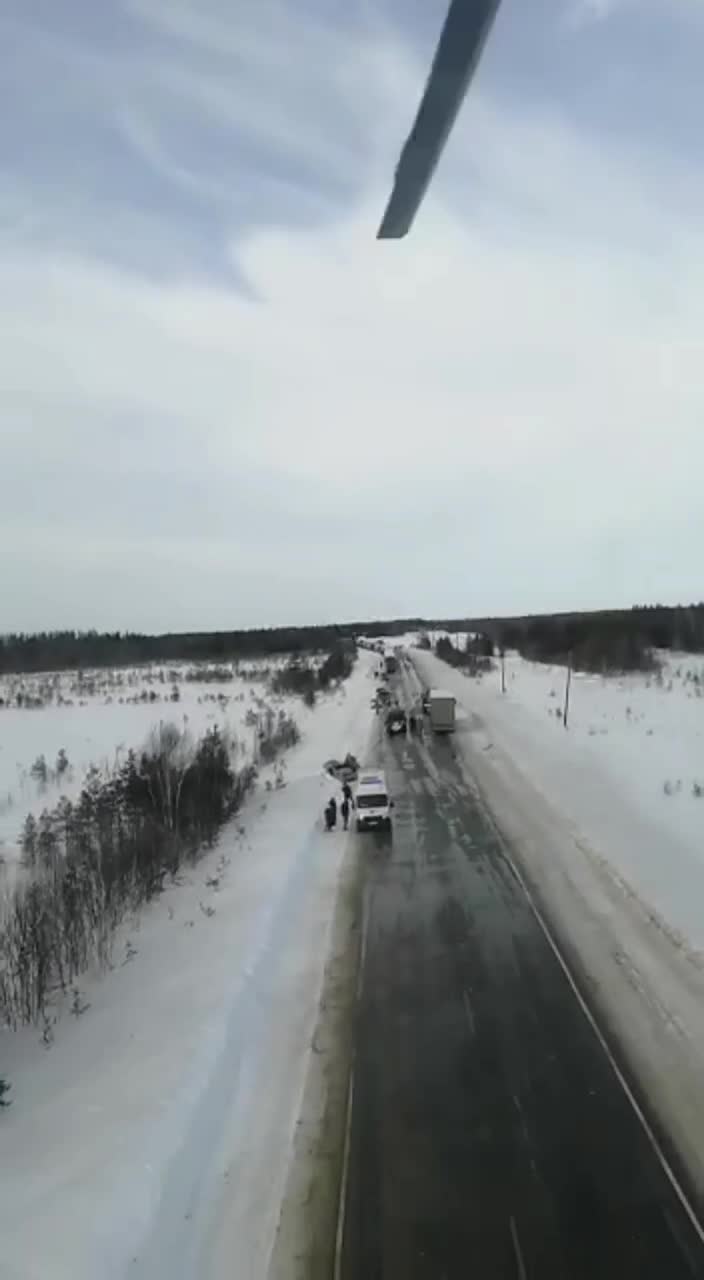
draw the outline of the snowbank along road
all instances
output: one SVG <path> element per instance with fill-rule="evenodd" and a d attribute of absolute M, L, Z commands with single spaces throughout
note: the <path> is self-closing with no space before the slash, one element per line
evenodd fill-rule
<path fill-rule="evenodd" d="M 524 889 L 450 739 L 429 739 L 379 740 L 378 750 L 396 801 L 394 837 L 355 836 L 366 865 L 365 933 L 337 1270 L 340 1280 L 452 1280 L 472 1274 L 491 1279 L 594 1280 L 608 1277 L 671 1280 L 704 1275 L 704 1240 L 696 1219 L 647 1130 L 629 1092 Z"/>

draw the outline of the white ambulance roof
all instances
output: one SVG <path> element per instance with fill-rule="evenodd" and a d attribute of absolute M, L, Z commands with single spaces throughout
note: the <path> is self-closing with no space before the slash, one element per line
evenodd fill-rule
<path fill-rule="evenodd" d="M 376 789 L 386 789 L 386 781 L 384 772 L 380 770 L 368 770 L 359 773 L 357 783 L 357 789 L 365 788 Z"/>
<path fill-rule="evenodd" d="M 456 702 L 456 696 L 451 692 L 444 690 L 435 688 L 430 690 L 429 696 L 432 698 L 449 699 Z"/>

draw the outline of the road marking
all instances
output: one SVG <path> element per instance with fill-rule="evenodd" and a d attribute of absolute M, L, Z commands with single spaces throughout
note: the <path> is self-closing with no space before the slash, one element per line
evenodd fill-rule
<path fill-rule="evenodd" d="M 516 1225 L 514 1217 L 511 1216 L 509 1222 L 511 1235 L 516 1261 L 519 1280 L 527 1280 L 527 1274 L 522 1253 Z"/>
<path fill-rule="evenodd" d="M 366 908 L 366 895 L 363 887 L 362 892 L 362 930 L 360 947 L 358 976 L 356 987 L 356 1003 L 360 1004 L 363 984 L 368 935 L 368 912 Z"/>
<path fill-rule="evenodd" d="M 498 839 L 505 858 L 521 888 L 538 923 L 581 1009 L 604 1052 L 671 1186 L 699 1240 L 704 1245 L 704 1230 L 653 1130 L 615 1058 L 575 980 L 565 959 L 509 850 L 509 846 L 502 836 L 478 788 L 476 788 L 476 796 Z"/>
<path fill-rule="evenodd" d="M 460 756 L 457 763 L 466 774 L 472 793 L 496 836 L 504 856 L 522 890 L 537 921 L 581 1009 L 604 1052 L 676 1196 L 698 1239 L 704 1245 L 704 1230 L 654 1132 L 614 1056 L 576 982 L 565 959 L 510 852 L 510 846 L 503 836 L 466 760 Z"/>
<path fill-rule="evenodd" d="M 333 1280 L 340 1280 L 342 1263 L 347 1191 L 349 1176 L 349 1161 L 355 1080 L 354 1062 L 350 1070 L 350 1078 L 348 1094 L 343 1153 L 343 1162 L 337 1223 L 334 1264 Z"/>
<path fill-rule="evenodd" d="M 465 989 L 463 991 L 463 1001 L 466 1015 L 470 1028 L 471 1034 L 475 1036 L 475 1024 L 474 1017 L 468 995 Z"/>

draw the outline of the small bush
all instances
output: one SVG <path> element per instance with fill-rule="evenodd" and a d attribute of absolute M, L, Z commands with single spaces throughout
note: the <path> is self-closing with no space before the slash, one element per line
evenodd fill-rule
<path fill-rule="evenodd" d="M 308 707 L 314 706 L 317 690 L 327 690 L 331 683 L 348 678 L 354 666 L 355 654 L 343 647 L 334 647 L 325 658 L 317 670 L 311 663 L 300 658 L 293 659 L 284 667 L 274 673 L 271 680 L 271 690 L 276 694 L 291 694 L 301 697 Z"/>
<path fill-rule="evenodd" d="M 207 666 L 205 667 L 193 667 L 188 670 L 185 675 L 186 681 L 193 682 L 212 682 L 223 683 L 232 681 L 233 677 L 233 672 L 230 667 L 220 666 Z"/>
<path fill-rule="evenodd" d="M 305 700 L 312 696 L 314 703 L 318 679 L 316 671 L 309 663 L 299 660 L 293 660 L 284 667 L 275 672 L 271 680 L 271 688 L 273 693 L 283 695 L 288 694 L 301 697 Z M 312 705 L 309 700 L 307 705 Z"/>
<path fill-rule="evenodd" d="M 352 671 L 355 659 L 355 654 L 340 646 L 332 649 L 323 662 L 318 672 L 318 678 L 321 688 L 326 688 L 332 681 L 340 681 L 348 678 Z"/>
<path fill-rule="evenodd" d="M 281 713 L 276 725 L 271 725 L 265 735 L 260 739 L 259 748 L 259 755 L 262 763 L 271 763 L 280 752 L 293 746 L 300 740 L 300 732 L 296 723 L 291 717 Z"/>
<path fill-rule="evenodd" d="M 30 774 L 40 785 L 44 785 L 48 782 L 49 771 L 45 757 L 42 753 L 35 760 L 30 769 Z"/>
<path fill-rule="evenodd" d="M 441 636 L 437 641 L 435 650 L 437 657 L 454 667 L 461 669 L 468 675 L 474 677 L 484 675 L 494 669 L 494 663 L 488 652 L 490 641 L 487 637 L 485 644 L 481 636 L 469 642 L 464 649 L 456 648 L 448 636 Z"/>

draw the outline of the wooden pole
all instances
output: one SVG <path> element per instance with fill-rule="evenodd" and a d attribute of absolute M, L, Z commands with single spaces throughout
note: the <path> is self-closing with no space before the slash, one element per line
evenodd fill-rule
<path fill-rule="evenodd" d="M 501 658 L 501 689 L 503 695 L 506 691 L 505 674 L 505 652 L 502 647 L 500 656 Z"/>
<path fill-rule="evenodd" d="M 567 729 L 568 719 L 569 703 L 572 669 L 572 652 L 568 652 L 568 661 L 566 678 L 565 697 L 563 716 L 563 726 Z"/>

